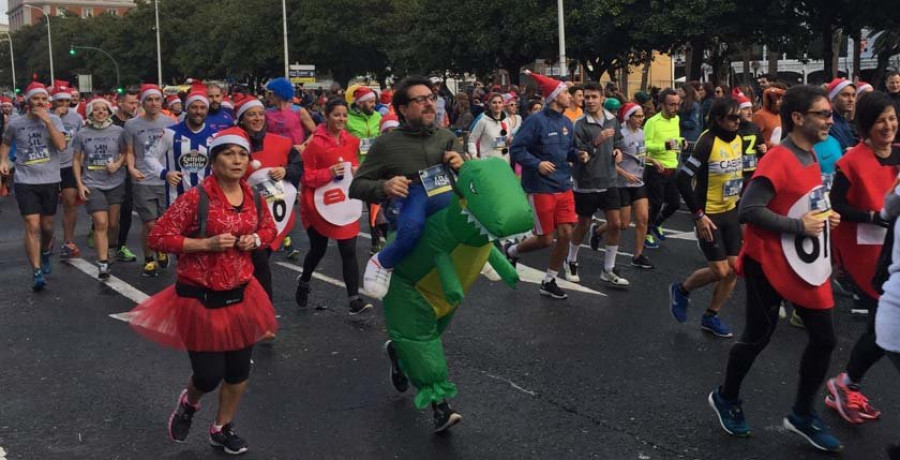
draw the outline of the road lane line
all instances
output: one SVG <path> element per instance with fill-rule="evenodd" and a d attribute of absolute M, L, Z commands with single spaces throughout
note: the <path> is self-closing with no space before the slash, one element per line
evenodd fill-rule
<path fill-rule="evenodd" d="M 78 269 L 99 282 L 106 285 L 137 304 L 150 296 L 115 276 L 111 276 L 109 280 L 105 281 L 100 281 L 96 276 L 98 268 L 91 263 L 81 258 L 72 258 L 63 260 L 63 262 Z M 130 311 L 107 315 L 121 321 L 128 322 L 131 315 Z"/>
<path fill-rule="evenodd" d="M 494 380 L 500 381 L 509 384 L 512 388 L 521 392 L 529 395 L 533 397 L 538 396 L 535 392 L 527 389 L 517 384 L 511 380 L 501 376 L 494 375 L 485 371 L 481 371 L 482 374 Z"/>

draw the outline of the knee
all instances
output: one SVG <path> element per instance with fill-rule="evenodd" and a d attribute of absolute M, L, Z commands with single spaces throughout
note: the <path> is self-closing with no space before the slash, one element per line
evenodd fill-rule
<path fill-rule="evenodd" d="M 424 230 L 425 222 L 417 219 L 408 219 L 399 223 L 397 229 L 397 235 L 394 241 L 416 242 L 421 236 Z"/>
<path fill-rule="evenodd" d="M 728 264 L 717 263 L 711 266 L 713 274 L 717 281 L 733 278 L 734 272 Z"/>
<path fill-rule="evenodd" d="M 34 220 L 25 220 L 25 229 L 27 233 L 34 235 L 38 234 L 41 231 L 42 227 L 39 222 L 40 221 Z"/>
<path fill-rule="evenodd" d="M 557 238 L 562 241 L 567 242 L 571 241 L 572 237 L 573 230 L 570 225 L 560 226 L 557 232 Z M 546 235 L 547 238 L 546 243 L 547 246 L 551 245 L 553 240 L 552 235 Z"/>
<path fill-rule="evenodd" d="M 810 342 L 808 346 L 812 349 L 816 350 L 820 353 L 830 355 L 835 348 L 837 343 L 836 337 L 834 333 L 826 335 L 819 337 L 811 338 Z"/>
<path fill-rule="evenodd" d="M 538 237 L 538 240 L 542 248 L 548 247 L 552 245 L 553 243 L 553 236 L 552 234 L 548 234 L 546 235 L 542 235 Z M 572 238 L 570 233 L 567 239 L 568 239 Z"/>
<path fill-rule="evenodd" d="M 234 385 L 240 384 L 248 380 L 251 372 L 251 365 L 249 360 L 246 362 L 236 366 L 230 366 L 226 371 L 224 378 L 225 384 Z"/>
<path fill-rule="evenodd" d="M 196 390 L 202 393 L 208 393 L 214 391 L 219 385 L 222 379 L 222 376 L 217 374 L 209 374 L 199 375 L 195 373 L 192 376 L 192 384 Z"/>

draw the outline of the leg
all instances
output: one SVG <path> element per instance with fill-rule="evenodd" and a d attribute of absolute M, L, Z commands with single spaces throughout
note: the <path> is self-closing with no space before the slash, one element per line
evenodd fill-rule
<path fill-rule="evenodd" d="M 643 254 L 644 246 L 644 241 L 648 231 L 649 211 L 649 201 L 647 198 L 643 198 L 631 203 L 634 210 L 635 228 L 635 249 L 634 256 L 637 257 Z M 627 221 L 625 221 L 625 225 L 627 225 Z"/>
<path fill-rule="evenodd" d="M 152 229 L 155 225 L 156 219 L 145 222 L 142 223 L 142 229 L 141 240 L 142 250 L 144 255 L 145 261 L 150 261 L 154 260 L 154 252 L 150 249 L 148 240 L 149 234 Z"/>
<path fill-rule="evenodd" d="M 54 234 L 54 215 L 41 215 L 40 219 L 41 235 L 41 251 L 46 252 L 50 251 L 50 247 Z"/>
<path fill-rule="evenodd" d="M 342 264 L 342 273 L 345 284 L 348 297 L 353 298 L 358 297 L 359 293 L 359 281 L 360 275 L 358 262 L 356 252 L 357 237 L 338 241 L 338 248 L 341 256 Z"/>
<path fill-rule="evenodd" d="M 304 259 L 303 266 L 303 271 L 298 281 L 306 283 L 310 282 L 313 273 L 327 251 L 328 238 L 320 234 L 311 225 L 307 230 L 308 237 L 310 242 L 310 248 Z"/>
<path fill-rule="evenodd" d="M 63 223 L 64 243 L 74 242 L 75 234 L 74 236 L 77 219 L 77 189 L 71 188 L 65 188 L 61 191 L 63 206 Z"/>
<path fill-rule="evenodd" d="M 726 260 L 720 261 L 710 261 L 706 267 L 694 271 L 681 285 L 685 292 L 689 292 L 726 279 L 732 272 Z"/>
<path fill-rule="evenodd" d="M 569 243 L 572 240 L 573 224 L 560 224 L 557 228 L 557 240 L 550 257 L 549 265 L 549 269 L 553 271 L 558 272 L 561 268 L 567 252 Z"/>
<path fill-rule="evenodd" d="M 98 261 L 108 261 L 108 227 L 110 216 L 110 212 L 103 210 L 99 210 L 91 214 L 95 233 L 95 246 L 96 248 Z"/>
<path fill-rule="evenodd" d="M 664 197 L 664 189 L 663 176 L 652 166 L 645 169 L 645 185 L 648 196 L 648 209 L 650 222 L 655 222 L 663 205 Z"/>
<path fill-rule="evenodd" d="M 108 223 L 106 236 L 107 248 L 113 250 L 113 253 L 117 249 L 115 245 L 118 234 L 118 228 L 120 216 L 121 204 L 111 204 L 108 213 Z"/>
<path fill-rule="evenodd" d="M 117 250 L 123 247 L 127 246 L 128 232 L 129 234 L 132 222 L 133 203 L 132 182 L 130 177 L 126 176 L 125 183 L 125 190 L 117 227 L 118 231 L 116 242 L 116 248 Z"/>
<path fill-rule="evenodd" d="M 875 320 L 877 309 L 877 300 L 870 298 L 857 288 L 857 293 L 860 297 L 860 303 L 866 306 L 869 311 L 866 329 L 855 344 L 852 350 L 850 358 L 846 366 L 847 375 L 851 383 L 860 384 L 862 380 L 869 369 L 884 356 L 885 350 L 877 345 L 875 339 Z"/>
<path fill-rule="evenodd" d="M 737 276 L 734 270 L 734 265 L 737 258 L 730 255 L 724 268 L 719 263 L 719 273 L 716 274 L 721 277 L 716 284 L 709 308 L 710 311 L 718 313 L 724 305 L 736 285 L 737 280 Z M 720 270 L 725 269 L 724 273 Z"/>
<path fill-rule="evenodd" d="M 800 366 L 800 377 L 794 409 L 794 413 L 798 415 L 809 415 L 812 410 L 813 402 L 826 377 L 832 352 L 836 344 L 832 313 L 832 309 L 824 310 L 814 310 L 795 305 L 796 310 L 804 321 L 809 337 L 809 341 L 802 356 Z"/>
<path fill-rule="evenodd" d="M 27 257 L 33 270 L 40 269 L 40 256 L 42 237 L 42 217 L 38 214 L 31 214 L 23 216 L 25 227 L 24 245 Z"/>
<path fill-rule="evenodd" d="M 190 360 L 193 373 L 188 387 L 187 398 L 188 402 L 194 405 L 199 404 L 201 397 L 205 394 L 214 391 L 219 385 L 225 374 L 225 353 L 219 352 L 195 352 L 189 351 Z"/>
<path fill-rule="evenodd" d="M 681 198 L 675 182 L 675 175 L 670 176 L 665 178 L 663 184 L 664 203 L 659 212 L 654 222 L 654 226 L 660 226 L 680 208 Z"/>
<path fill-rule="evenodd" d="M 224 357 L 225 369 L 224 378 L 225 384 L 220 388 L 219 397 L 219 406 L 215 424 L 219 426 L 225 425 L 233 421 L 234 415 L 240 402 L 241 397 L 247 386 L 251 368 L 252 346 L 241 350 L 225 352 Z"/>

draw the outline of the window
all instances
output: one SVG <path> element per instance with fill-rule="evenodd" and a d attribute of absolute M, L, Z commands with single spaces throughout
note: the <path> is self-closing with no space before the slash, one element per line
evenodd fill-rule
<path fill-rule="evenodd" d="M 83 7 L 82 10 L 82 17 L 85 18 L 93 17 L 94 16 L 94 12 L 92 7 Z"/>
<path fill-rule="evenodd" d="M 118 9 L 111 9 L 107 10 L 107 13 L 113 16 L 118 16 L 119 14 L 119 13 Z"/>

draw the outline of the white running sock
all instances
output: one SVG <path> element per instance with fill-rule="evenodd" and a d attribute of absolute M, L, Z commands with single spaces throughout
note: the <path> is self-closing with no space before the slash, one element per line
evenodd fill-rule
<path fill-rule="evenodd" d="M 553 271 L 555 270 L 548 269 L 543 280 L 544 283 L 549 282 L 555 279 L 558 275 L 558 271 Z"/>
<path fill-rule="evenodd" d="M 569 246 L 568 255 L 566 261 L 569 262 L 577 262 L 577 257 L 580 246 L 581 245 L 577 244 L 570 243 Z"/>
<path fill-rule="evenodd" d="M 613 270 L 615 266 L 615 259 L 617 255 L 618 245 L 605 245 L 604 266 L 604 271 L 609 272 Z"/>
<path fill-rule="evenodd" d="M 513 245 L 509 247 L 507 251 L 507 255 L 514 258 L 518 257 L 518 244 L 513 244 Z"/>

